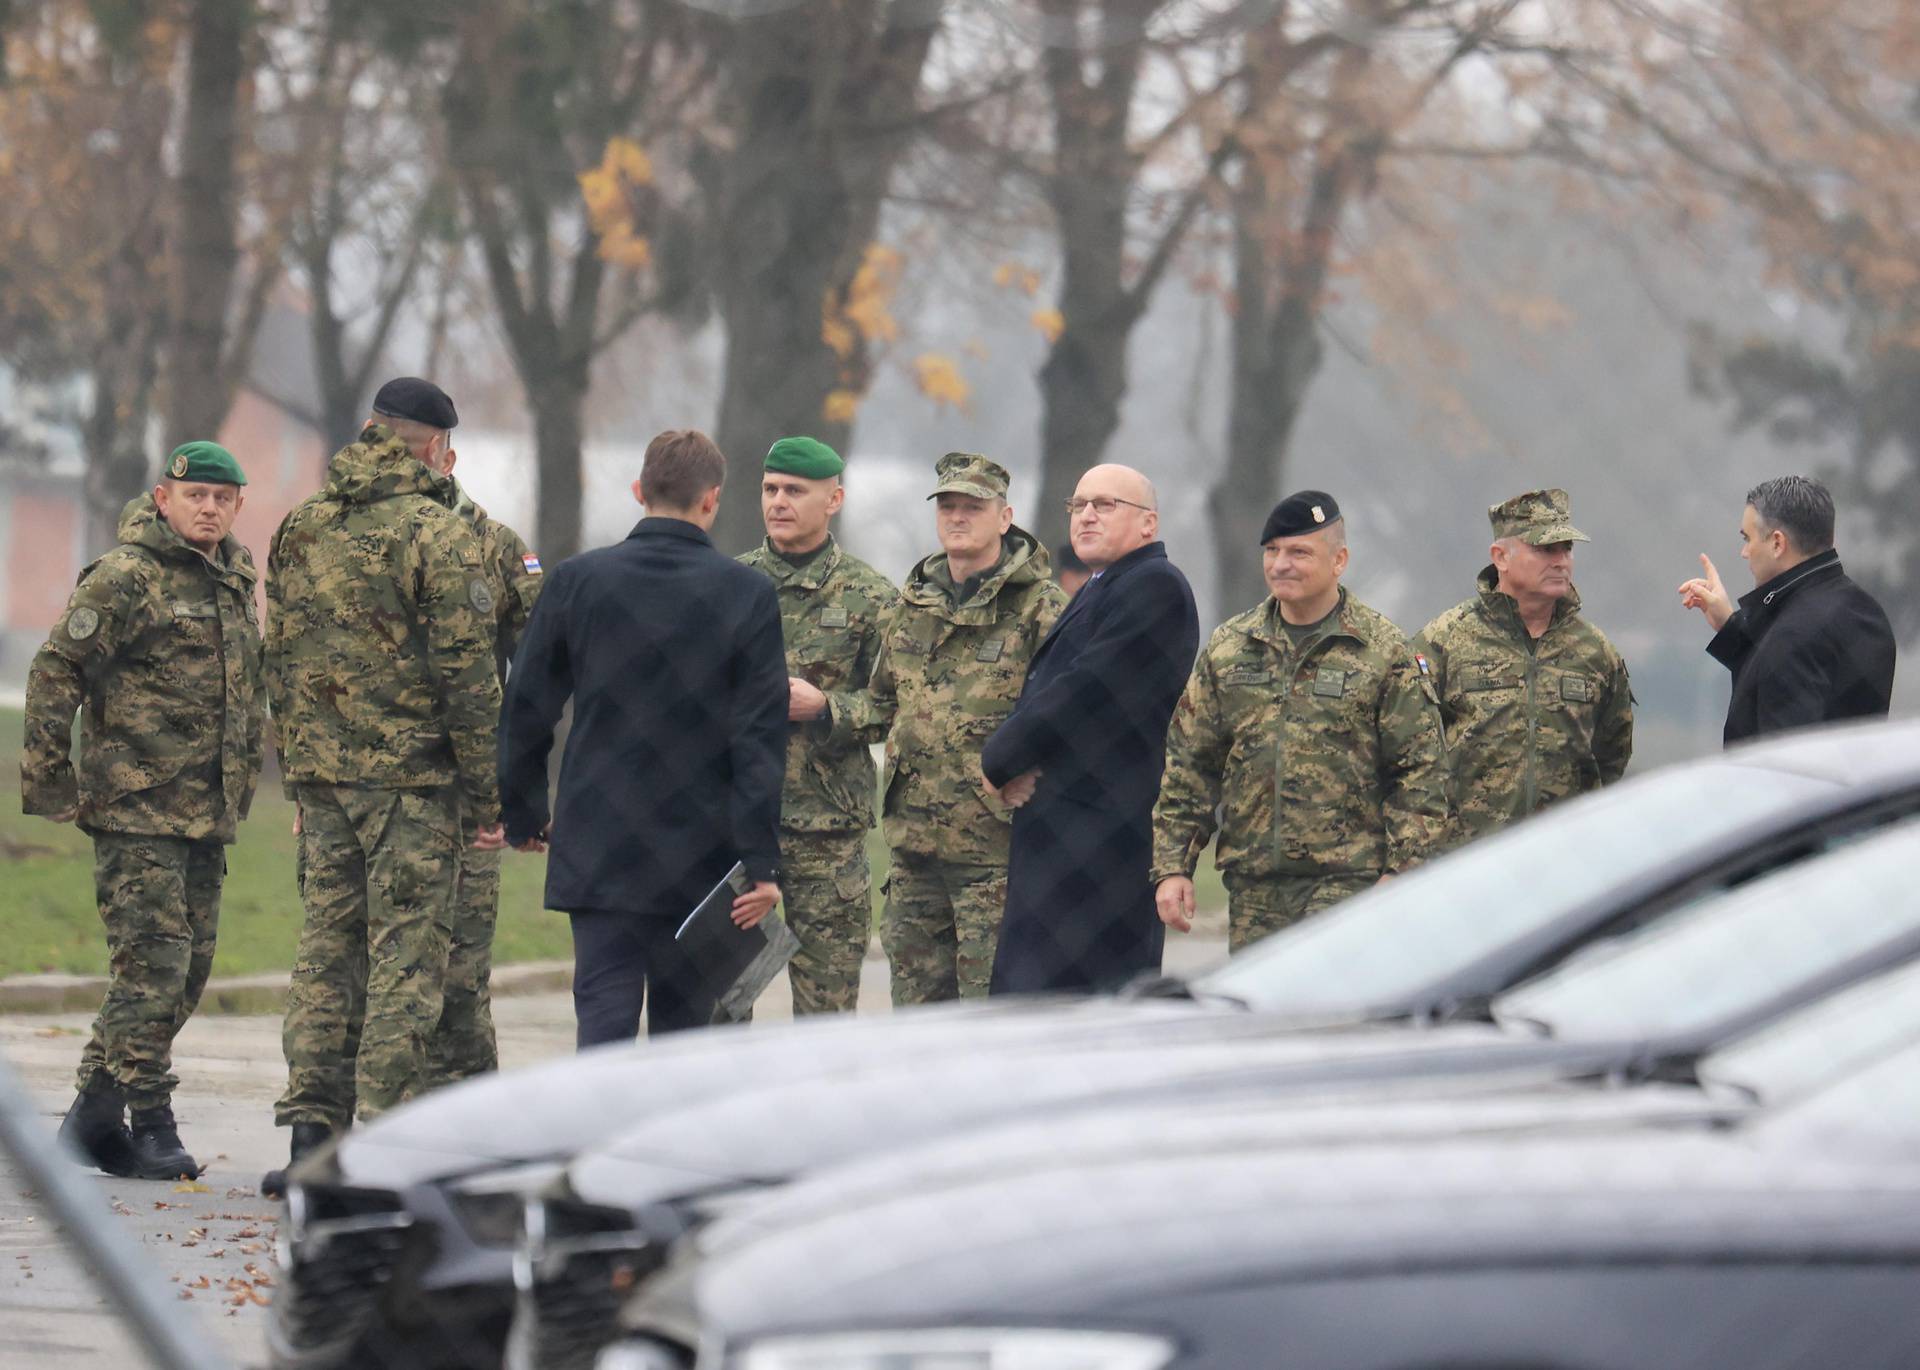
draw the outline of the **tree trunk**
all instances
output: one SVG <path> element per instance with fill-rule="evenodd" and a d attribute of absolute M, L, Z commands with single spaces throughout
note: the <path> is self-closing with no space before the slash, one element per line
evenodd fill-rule
<path fill-rule="evenodd" d="M 1126 360 L 1132 320 L 1124 308 L 1119 319 L 1109 323 L 1082 306 L 1078 310 L 1079 324 L 1073 323 L 1076 315 L 1062 310 L 1068 321 L 1038 374 L 1042 404 L 1040 481 L 1032 503 L 1015 501 L 1021 523 L 1054 549 L 1066 544 L 1068 523 L 1064 506 L 1086 469 L 1100 462 L 1120 420 L 1120 407 L 1126 391 Z"/>
<path fill-rule="evenodd" d="M 914 27 L 893 28 L 887 11 L 870 1 L 828 8 L 806 7 L 737 23 L 727 70 L 736 136 L 721 182 L 719 308 L 727 330 L 726 369 L 716 437 L 731 467 L 713 537 L 728 552 L 744 551 L 762 537 L 758 492 L 759 462 L 780 436 L 809 434 L 845 451 L 851 424 L 826 418 L 824 404 L 835 389 L 864 394 L 871 376 L 864 338 L 843 359 L 822 338 L 826 301 L 843 299 L 875 235 L 893 167 L 911 135 L 922 71 L 938 22 L 937 8 Z"/>
<path fill-rule="evenodd" d="M 176 204 L 179 233 L 174 332 L 168 359 L 170 373 L 164 438 L 169 446 L 195 438 L 214 439 L 230 408 L 233 378 L 227 371 L 227 335 L 237 265 L 236 138 L 240 89 L 247 72 L 246 38 L 252 17 L 248 0 L 197 0 L 189 17 L 187 97 Z"/>
<path fill-rule="evenodd" d="M 534 421 L 537 483 L 534 551 L 556 562 L 582 549 L 584 414 L 589 382 L 585 363 L 562 364 L 537 381 L 530 377 L 526 393 Z"/>
<path fill-rule="evenodd" d="M 838 358 L 820 341 L 820 305 L 831 263 L 789 253 L 783 280 L 771 265 L 748 270 L 721 290 L 721 313 L 726 326 L 725 369 L 715 439 L 728 461 L 728 476 L 712 537 L 720 549 L 734 555 L 759 543 L 763 533 L 758 494 L 761 463 L 769 446 L 783 435 L 812 435 L 845 454 L 851 433 L 850 423 L 828 421 L 823 414 L 824 399 L 837 386 Z M 823 283 L 817 293 L 805 288 L 811 280 Z"/>

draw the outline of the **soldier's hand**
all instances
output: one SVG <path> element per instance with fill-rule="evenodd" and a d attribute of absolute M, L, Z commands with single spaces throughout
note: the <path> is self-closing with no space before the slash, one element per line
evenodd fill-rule
<path fill-rule="evenodd" d="M 297 802 L 290 832 L 296 837 L 301 835 L 303 830 L 303 814 L 300 806 Z"/>
<path fill-rule="evenodd" d="M 769 881 L 759 881 L 748 892 L 737 897 L 733 903 L 731 913 L 732 920 L 739 928 L 748 929 L 758 926 L 780 901 L 781 891 L 776 883 Z"/>
<path fill-rule="evenodd" d="M 476 829 L 471 845 L 474 849 L 484 851 L 498 851 L 504 849 L 506 845 L 504 826 L 501 822 Z"/>
<path fill-rule="evenodd" d="M 524 842 L 515 845 L 514 849 L 520 853 L 537 854 L 545 853 L 549 847 L 552 829 L 550 823 L 543 827 L 539 835 Z"/>
<path fill-rule="evenodd" d="M 827 702 L 825 694 L 809 682 L 799 677 L 789 677 L 789 721 L 810 721 L 821 717 L 827 713 Z"/>
<path fill-rule="evenodd" d="M 1156 890 L 1156 906 L 1161 921 L 1168 927 L 1183 933 L 1190 932 L 1197 907 L 1194 884 L 1189 877 L 1171 876 L 1162 880 Z"/>
<path fill-rule="evenodd" d="M 48 821 L 64 824 L 76 821 L 78 811 L 77 806 L 46 815 Z"/>
<path fill-rule="evenodd" d="M 1704 552 L 1699 556 L 1704 575 L 1683 582 L 1678 588 L 1683 608 L 1699 609 L 1716 632 L 1723 628 L 1734 612 L 1734 604 L 1710 558 Z"/>

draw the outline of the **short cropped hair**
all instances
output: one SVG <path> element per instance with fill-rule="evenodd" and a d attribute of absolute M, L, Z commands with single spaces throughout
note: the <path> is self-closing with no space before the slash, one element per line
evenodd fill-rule
<path fill-rule="evenodd" d="M 1746 501 L 1754 510 L 1763 529 L 1781 531 L 1796 551 L 1808 555 L 1826 551 L 1835 544 L 1835 507 L 1831 494 L 1821 482 L 1806 476 L 1790 475 L 1761 482 L 1747 493 Z"/>
<path fill-rule="evenodd" d="M 726 459 L 711 438 L 696 430 L 669 430 L 656 436 L 647 447 L 640 478 L 642 501 L 649 509 L 689 510 L 695 507 L 707 492 L 723 485 L 726 474 Z"/>

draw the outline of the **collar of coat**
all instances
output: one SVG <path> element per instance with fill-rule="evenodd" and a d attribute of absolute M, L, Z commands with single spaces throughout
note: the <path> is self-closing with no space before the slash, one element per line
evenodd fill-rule
<path fill-rule="evenodd" d="M 712 546 L 711 536 L 696 524 L 683 519 L 649 514 L 637 523 L 628 535 L 628 539 L 646 537 L 670 537 Z"/>
<path fill-rule="evenodd" d="M 776 550 L 769 540 L 763 540 L 762 548 L 761 569 L 778 584 L 791 584 L 810 591 L 822 588 L 840 563 L 843 554 L 830 532 L 823 549 L 806 565 L 797 567 Z"/>
<path fill-rule="evenodd" d="M 1004 537 L 1005 557 L 965 603 L 955 606 L 935 572 L 946 571 L 946 555 L 943 551 L 925 559 L 910 572 L 902 589 L 902 600 L 961 626 L 983 626 L 992 624 L 996 619 L 995 601 L 1004 589 L 1047 580 L 1050 568 L 1047 551 L 1033 535 L 1014 525 Z"/>
<path fill-rule="evenodd" d="M 1351 599 L 1345 586 L 1340 586 L 1337 604 L 1313 635 L 1299 645 L 1302 656 L 1322 643 L 1343 635 L 1365 645 L 1367 640 L 1354 618 Z M 1279 600 L 1269 597 L 1262 613 L 1249 632 L 1250 636 L 1285 653 L 1294 651 L 1293 640 L 1281 615 Z"/>
<path fill-rule="evenodd" d="M 1498 571 L 1489 563 L 1477 576 L 1482 612 L 1495 625 L 1523 639 L 1529 639 L 1528 630 L 1520 615 L 1516 598 L 1498 588 Z M 1570 587 L 1568 593 L 1557 601 L 1547 629 L 1548 633 L 1580 613 L 1581 602 L 1577 589 Z"/>
<path fill-rule="evenodd" d="M 217 557 L 208 557 L 183 539 L 160 515 L 149 491 L 125 505 L 117 529 L 121 544 L 138 548 L 158 560 L 189 565 L 200 564 L 214 579 L 250 596 L 257 576 L 248 551 L 230 532 L 220 543 Z"/>
<path fill-rule="evenodd" d="M 1844 573 L 1836 549 L 1830 548 L 1778 574 L 1739 599 L 1739 606 L 1750 619 L 1769 617 L 1780 610 L 1789 596 L 1807 581 L 1826 578 Z"/>

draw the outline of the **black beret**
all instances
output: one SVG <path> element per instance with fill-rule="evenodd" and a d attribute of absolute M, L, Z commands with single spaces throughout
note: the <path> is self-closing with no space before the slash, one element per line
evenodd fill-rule
<path fill-rule="evenodd" d="M 413 377 L 401 377 L 387 382 L 381 386 L 373 401 L 372 410 L 375 415 L 412 420 L 433 428 L 450 430 L 457 426 L 458 416 L 452 400 L 440 387 L 424 379 Z"/>
<path fill-rule="evenodd" d="M 1342 516 L 1338 504 L 1330 494 L 1316 490 L 1303 490 L 1289 496 L 1276 505 L 1267 518 L 1261 537 L 1262 546 L 1276 538 L 1297 536 L 1312 532 L 1339 520 Z"/>

